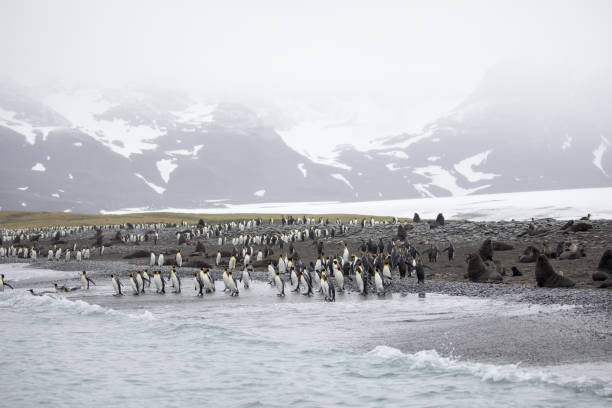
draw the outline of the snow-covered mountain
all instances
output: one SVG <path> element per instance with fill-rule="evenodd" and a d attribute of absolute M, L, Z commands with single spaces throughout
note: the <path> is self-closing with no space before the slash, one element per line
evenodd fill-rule
<path fill-rule="evenodd" d="M 452 112 L 426 126 L 422 132 L 380 139 L 374 134 L 372 148 L 366 151 L 345 147 L 338 152 L 334 165 L 316 163 L 292 149 L 267 122 L 244 105 L 195 100 L 180 93 L 144 92 L 55 91 L 38 94 L 11 83 L 0 83 L 0 168 L 4 176 L 0 191 L 1 209 L 14 209 L 92 212 L 132 207 L 161 208 L 175 207 L 186 208 L 218 207 L 228 203 L 310 201 L 355 201 L 609 186 L 612 161 L 610 157 L 612 92 L 605 74 L 580 77 L 565 75 L 551 76 L 537 70 L 522 70 L 501 66 L 491 70 L 472 94 Z"/>

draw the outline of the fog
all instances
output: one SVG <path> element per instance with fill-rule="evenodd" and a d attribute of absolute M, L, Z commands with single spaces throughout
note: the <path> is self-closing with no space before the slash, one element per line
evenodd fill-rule
<path fill-rule="evenodd" d="M 341 143 L 363 144 L 374 138 L 418 130 L 429 121 L 448 111 L 468 95 L 491 66 L 505 60 L 547 63 L 549 68 L 604 64 L 610 53 L 612 1 L 307 1 L 57 1 L 3 0 L 0 4 L 0 76 L 41 90 L 56 87 L 147 88 L 182 90 L 213 100 L 237 101 L 249 105 L 274 126 L 297 150 L 328 150 Z M 316 132 L 309 128 L 294 131 L 300 123 L 315 123 L 314 127 L 329 129 L 340 123 L 352 125 L 337 131 Z"/>

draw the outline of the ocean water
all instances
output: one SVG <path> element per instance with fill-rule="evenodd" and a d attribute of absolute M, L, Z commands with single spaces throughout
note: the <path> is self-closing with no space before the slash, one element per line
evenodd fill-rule
<path fill-rule="evenodd" d="M 456 357 L 443 357 L 430 348 L 410 354 L 389 346 L 389 336 L 399 335 L 394 328 L 400 323 L 408 328 L 401 335 L 410 337 L 410 324 L 433 325 L 439 320 L 493 313 L 494 308 L 482 308 L 489 300 L 429 295 L 422 299 L 415 295 L 362 298 L 355 294 L 340 294 L 335 304 L 290 293 L 280 299 L 268 285 L 260 281 L 234 299 L 222 293 L 218 281 L 216 294 L 198 298 L 186 278 L 182 295 L 172 294 L 113 297 L 109 280 L 98 278 L 92 291 L 39 297 L 30 296 L 22 289 L 0 293 L 0 343 L 3 347 L 0 362 L 0 406 L 13 407 L 39 406 L 177 406 L 280 407 L 353 406 L 489 407 L 493 406 L 590 407 L 612 405 L 611 364 L 596 363 L 535 367 L 509 362 L 505 364 L 480 363 Z M 8 280 L 47 288 L 60 272 L 31 269 L 27 266 L 0 265 Z M 539 313 L 537 309 L 518 304 L 504 306 L 507 314 Z"/>

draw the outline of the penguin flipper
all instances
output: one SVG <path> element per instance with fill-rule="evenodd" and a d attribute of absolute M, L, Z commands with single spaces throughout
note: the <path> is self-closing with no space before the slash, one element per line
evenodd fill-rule
<path fill-rule="evenodd" d="M 91 279 L 88 277 L 87 276 L 87 281 L 91 283 L 95 286 L 96 286 L 95 282 Z"/>
<path fill-rule="evenodd" d="M 4 282 L 4 285 L 7 286 L 13 290 L 14 290 L 14 287 L 6 282 Z"/>

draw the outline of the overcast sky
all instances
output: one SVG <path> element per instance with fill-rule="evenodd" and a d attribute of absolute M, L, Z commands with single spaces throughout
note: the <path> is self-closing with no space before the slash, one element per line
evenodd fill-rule
<path fill-rule="evenodd" d="M 465 97 L 490 66 L 503 59 L 518 57 L 564 64 L 609 57 L 611 46 L 612 1 L 263 1 L 125 1 L 60 1 L 0 0 L 0 74 L 28 85 L 52 85 L 111 87 L 150 86 L 185 89 L 212 98 L 252 102 L 280 128 L 286 127 L 285 137 L 301 139 L 300 132 L 291 133 L 292 126 L 310 121 L 325 127 L 334 121 L 355 123 L 355 130 L 320 134 L 320 142 L 325 146 L 420 129 L 424 124 L 450 109 Z"/>

